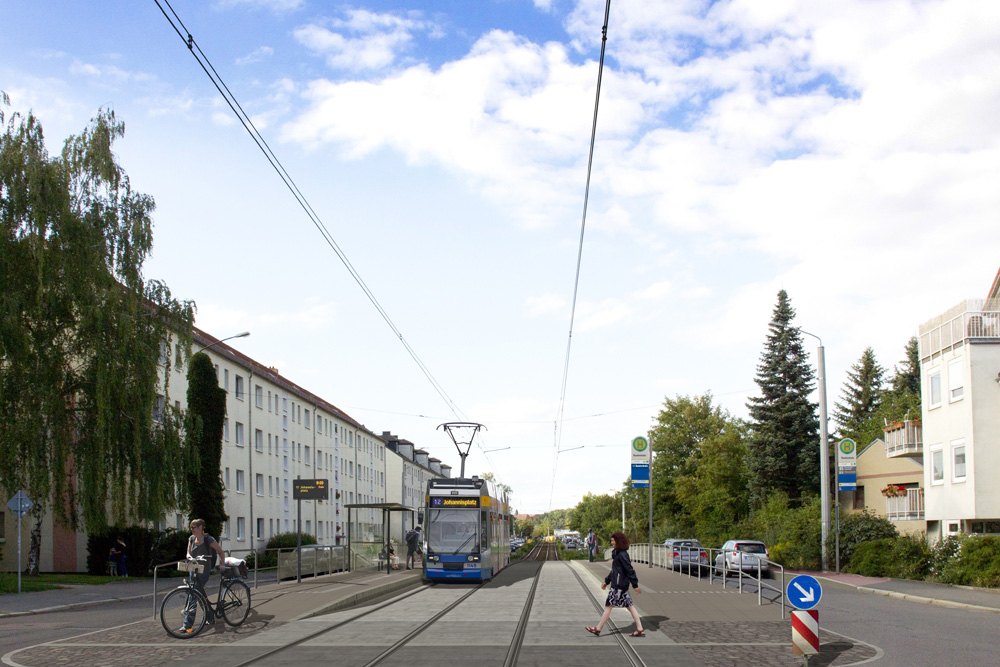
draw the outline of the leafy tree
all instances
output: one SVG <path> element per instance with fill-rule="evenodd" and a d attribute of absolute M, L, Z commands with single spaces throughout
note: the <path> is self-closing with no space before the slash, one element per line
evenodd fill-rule
<path fill-rule="evenodd" d="M 759 506 L 773 490 L 783 491 L 792 499 L 798 498 L 805 491 L 819 491 L 818 422 L 815 405 L 808 399 L 813 387 L 814 373 L 807 361 L 800 331 L 790 323 L 795 314 L 786 291 L 781 290 L 774 310 L 765 349 L 761 356 L 755 380 L 761 391 L 761 397 L 751 397 L 747 404 L 752 421 L 752 433 L 747 460 L 748 484 L 752 506 Z"/>
<path fill-rule="evenodd" d="M 711 394 L 707 393 L 698 397 L 678 396 L 674 399 L 666 398 L 654 426 L 648 433 L 650 446 L 655 454 L 653 464 L 653 489 L 654 503 L 662 516 L 676 520 L 685 513 L 685 508 L 677 496 L 676 479 L 693 474 L 694 457 L 703 441 L 721 434 L 727 426 L 728 415 L 717 406 L 713 406 Z"/>
<path fill-rule="evenodd" d="M 835 404 L 834 417 L 838 424 L 840 437 L 854 439 L 861 447 L 869 444 L 859 440 L 863 426 L 880 408 L 882 401 L 885 370 L 878 364 L 873 349 L 869 346 L 848 372 L 848 378 L 841 392 L 841 401 Z"/>
<path fill-rule="evenodd" d="M 188 503 L 191 518 L 200 518 L 206 521 L 206 533 L 215 536 L 221 535 L 227 516 L 224 511 L 224 487 L 221 474 L 221 462 L 223 431 L 226 412 L 226 391 L 219 386 L 213 363 L 207 354 L 199 352 L 190 358 L 187 377 L 188 381 L 187 401 L 188 415 L 186 450 Z"/>
<path fill-rule="evenodd" d="M 29 571 L 38 572 L 42 516 L 51 507 L 57 520 L 75 528 L 81 519 L 91 530 L 107 526 L 109 512 L 115 523 L 158 519 L 165 510 L 178 506 L 184 485 L 180 422 L 168 399 L 167 373 L 161 373 L 161 361 L 169 364 L 171 333 L 182 343 L 189 341 L 194 304 L 174 300 L 165 284 L 143 278 L 142 265 L 152 248 L 152 197 L 133 190 L 111 147 L 123 134 L 124 126 L 111 111 L 101 110 L 81 134 L 68 138 L 60 155 L 53 157 L 46 151 L 41 124 L 33 114 L 12 113 L 6 119 L 0 106 L 0 292 L 0 478 L 7 489 L 24 489 L 36 503 Z"/>

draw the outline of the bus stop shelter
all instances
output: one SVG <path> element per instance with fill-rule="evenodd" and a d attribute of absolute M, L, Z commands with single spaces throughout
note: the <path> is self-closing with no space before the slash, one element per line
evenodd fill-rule
<path fill-rule="evenodd" d="M 345 505 L 347 512 L 347 544 L 348 548 L 347 569 L 350 571 L 354 570 L 354 549 L 351 541 L 358 542 L 357 536 L 352 536 L 353 524 L 353 511 L 365 509 L 380 510 L 382 515 L 382 535 L 378 543 L 380 546 L 379 551 L 381 552 L 389 542 L 390 518 L 392 512 L 409 512 L 413 521 L 421 509 L 406 506 L 399 503 L 359 503 Z M 387 575 L 390 571 L 388 558 L 385 563 Z M 365 545 L 376 544 L 372 542 L 365 541 L 360 543 Z"/>

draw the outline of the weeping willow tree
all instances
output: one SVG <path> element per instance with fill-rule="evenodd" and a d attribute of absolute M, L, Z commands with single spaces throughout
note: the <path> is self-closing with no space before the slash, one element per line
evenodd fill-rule
<path fill-rule="evenodd" d="M 112 111 L 102 109 L 83 132 L 67 139 L 60 155 L 53 157 L 46 150 L 41 124 L 33 114 L 10 113 L 6 94 L 0 108 L 0 303 L 0 484 L 10 493 L 22 488 L 35 502 L 29 572 L 38 570 L 42 518 L 50 508 L 56 521 L 73 528 L 99 529 L 111 522 L 154 520 L 181 502 L 184 484 L 181 420 L 170 407 L 168 380 L 173 345 L 189 346 L 194 304 L 175 300 L 164 283 L 143 278 L 142 267 L 152 248 L 152 197 L 135 191 L 111 148 L 125 128 Z"/>

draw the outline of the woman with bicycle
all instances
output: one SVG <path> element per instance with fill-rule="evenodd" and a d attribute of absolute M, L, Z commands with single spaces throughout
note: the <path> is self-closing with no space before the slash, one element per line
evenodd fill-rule
<path fill-rule="evenodd" d="M 216 564 L 216 554 L 220 559 L 220 563 L 225 563 L 225 554 L 218 541 L 210 535 L 205 532 L 206 522 L 202 519 L 196 519 L 191 522 L 190 527 L 192 534 L 188 541 L 187 556 L 188 560 L 195 560 L 199 557 L 203 557 L 208 565 L 205 572 L 193 574 L 193 584 L 197 590 L 207 597 L 205 587 Z M 196 609 L 191 608 L 189 612 L 185 614 L 182 631 L 191 633 Z M 210 607 L 207 618 L 206 623 L 214 623 L 214 617 Z"/>

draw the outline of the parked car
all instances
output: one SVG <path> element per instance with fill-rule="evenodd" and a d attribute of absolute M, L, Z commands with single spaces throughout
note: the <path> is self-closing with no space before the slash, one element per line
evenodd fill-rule
<path fill-rule="evenodd" d="M 709 566 L 708 553 L 697 539 L 666 539 L 663 544 L 667 547 L 667 557 L 668 565 L 674 570 L 698 570 L 700 566 Z"/>
<path fill-rule="evenodd" d="M 738 573 L 741 571 L 747 574 L 754 575 L 759 571 L 762 577 L 769 577 L 769 552 L 764 542 L 753 540 L 729 540 L 722 547 L 720 552 L 715 561 L 715 569 L 717 573 L 722 574 Z"/>

